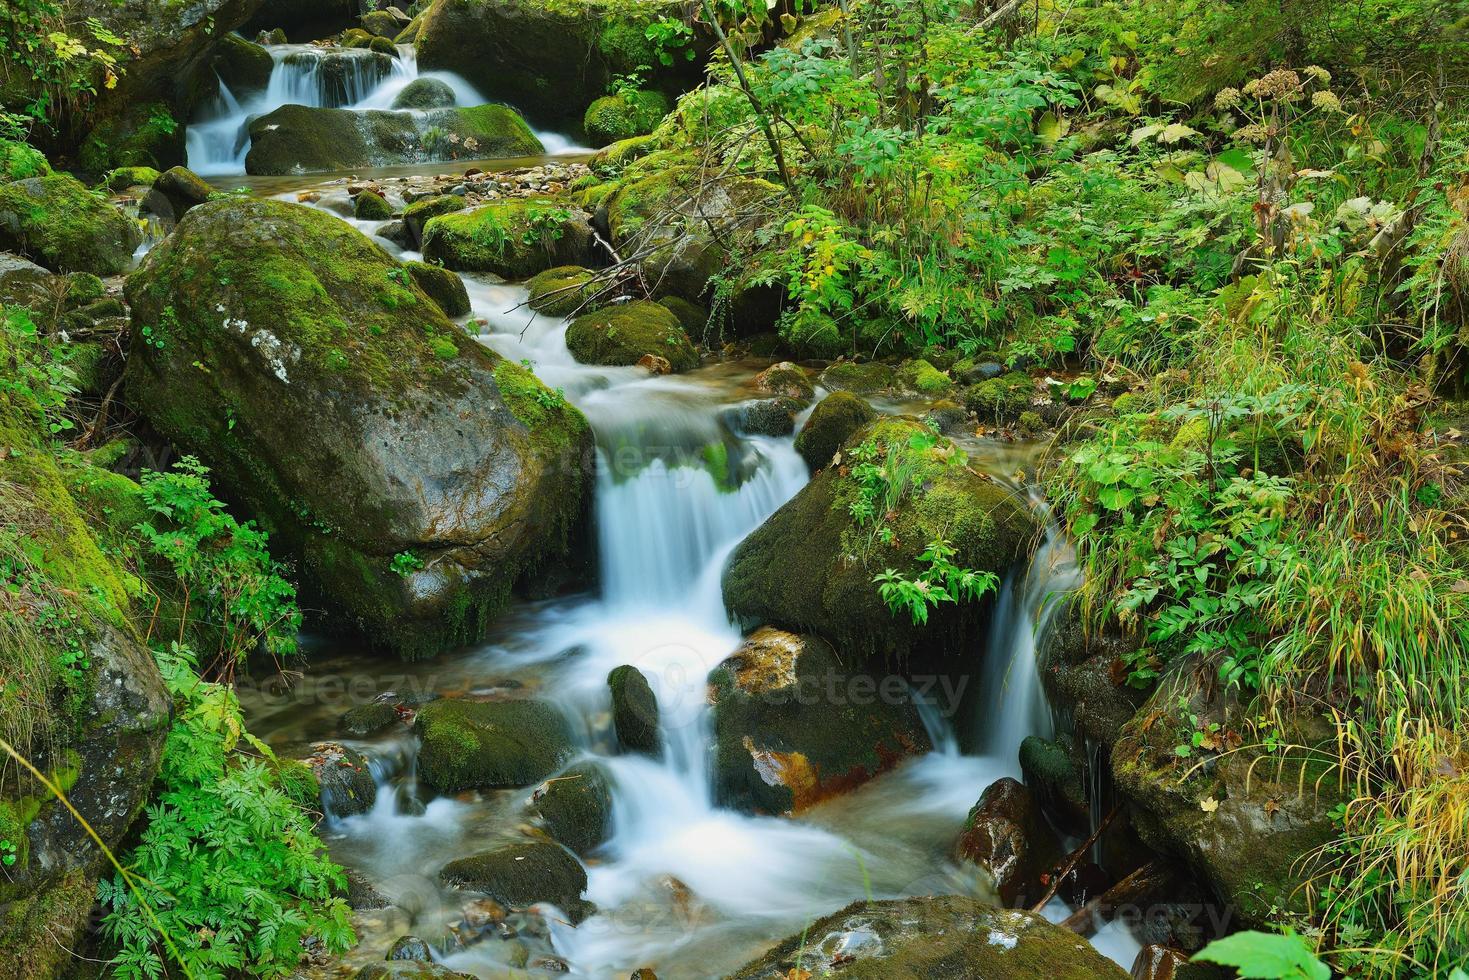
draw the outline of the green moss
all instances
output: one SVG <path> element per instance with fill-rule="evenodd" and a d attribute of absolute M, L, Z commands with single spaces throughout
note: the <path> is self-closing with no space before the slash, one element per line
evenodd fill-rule
<path fill-rule="evenodd" d="M 508 360 L 502 360 L 495 367 L 495 377 L 501 396 L 512 413 L 527 429 L 534 443 L 552 458 L 564 460 L 580 446 L 591 429 L 586 418 L 558 392 L 547 388 L 532 372 Z M 562 515 L 564 527 L 569 527 L 575 515 L 573 510 Z"/>
<path fill-rule="evenodd" d="M 51 169 L 44 153 L 24 143 L 0 138 L 0 182 L 50 175 Z"/>
<path fill-rule="evenodd" d="M 462 279 L 455 273 L 439 266 L 417 261 L 410 261 L 403 264 L 416 285 L 449 317 L 461 317 L 471 312 L 471 304 L 467 289 Z"/>
<path fill-rule="evenodd" d="M 353 199 L 354 215 L 359 220 L 379 221 L 391 219 L 394 213 L 390 204 L 379 194 L 371 190 L 363 190 Z"/>
<path fill-rule="evenodd" d="M 583 363 L 614 365 L 636 365 L 647 355 L 666 358 L 674 372 L 692 369 L 699 364 L 698 354 L 676 318 L 667 308 L 649 301 L 635 301 L 580 316 L 567 329 L 566 342 L 573 355 Z"/>
<path fill-rule="evenodd" d="M 1029 409 L 1034 395 L 1034 382 L 1026 373 L 1017 371 L 973 385 L 963 391 L 963 403 L 968 410 L 975 413 L 983 420 L 996 423 L 1007 423 L 1016 421 L 1022 413 Z"/>
<path fill-rule="evenodd" d="M 1140 394 L 1133 392 L 1126 392 L 1114 399 L 1113 408 L 1119 415 L 1138 413 L 1144 409 L 1144 399 Z"/>
<path fill-rule="evenodd" d="M 673 314 L 685 331 L 691 336 L 698 334 L 708 325 L 709 313 L 703 306 L 678 296 L 666 296 L 656 300 Z"/>
<path fill-rule="evenodd" d="M 825 398 L 815 408 L 796 438 L 795 448 L 813 471 L 821 469 L 829 464 L 838 450 L 852 434 L 876 417 L 876 412 L 864 399 L 847 391 L 836 391 Z"/>
<path fill-rule="evenodd" d="M 948 376 L 923 359 L 906 362 L 900 369 L 897 375 L 901 383 L 912 390 L 931 396 L 946 393 L 952 386 L 953 382 Z"/>
<path fill-rule="evenodd" d="M 448 699 L 433 702 L 420 710 L 414 726 L 420 737 L 419 775 L 427 784 L 445 793 L 469 789 L 517 788 L 532 785 L 550 776 L 571 758 L 573 740 L 569 724 L 556 708 L 543 702 L 526 700 L 489 702 Z"/>
<path fill-rule="evenodd" d="M 580 311 L 589 312 L 595 307 L 588 305 L 595 288 L 589 291 L 586 287 L 595 279 L 595 272 L 578 266 L 558 266 L 539 273 L 527 282 L 530 308 L 537 312 L 550 316 L 562 317 L 571 315 Z"/>
<path fill-rule="evenodd" d="M 141 238 L 136 224 L 72 177 L 57 174 L 0 184 L 0 248 L 15 251 L 55 271 L 82 271 L 105 275 L 118 274 L 126 269 Z"/>
<path fill-rule="evenodd" d="M 863 394 L 871 394 L 892 388 L 896 380 L 893 370 L 889 366 L 877 361 L 860 363 L 847 361 L 830 365 L 821 373 L 820 380 L 822 386 L 830 390 L 848 391 Z"/>
<path fill-rule="evenodd" d="M 588 139 L 596 145 L 604 145 L 650 134 L 672 107 L 667 96 L 655 90 L 635 90 L 602 97 L 593 102 L 585 112 L 583 123 Z"/>
<path fill-rule="evenodd" d="M 465 147 L 466 154 L 475 157 L 519 157 L 536 155 L 544 152 L 544 147 L 522 117 L 508 106 L 492 103 L 478 106 L 443 110 L 428 114 L 428 122 L 442 130 L 448 136 L 458 137 L 460 146 Z"/>
<path fill-rule="evenodd" d="M 593 156 L 590 165 L 595 171 L 618 170 L 654 151 L 659 144 L 659 140 L 651 135 L 637 135 L 618 140 L 604 147 Z"/>
<path fill-rule="evenodd" d="M 581 762 L 570 767 L 545 785 L 534 800 L 533 807 L 552 837 L 577 854 L 586 855 L 605 841 L 610 830 L 611 788 L 601 765 L 595 762 Z"/>
<path fill-rule="evenodd" d="M 162 102 L 130 104 L 122 114 L 103 117 L 81 143 L 78 155 L 82 170 L 92 174 L 102 174 L 119 167 L 147 166 L 162 170 L 182 162 L 184 157 L 184 129 L 174 117 L 169 106 Z"/>
<path fill-rule="evenodd" d="M 568 252 L 578 252 L 589 231 L 576 213 L 560 202 L 544 198 L 529 198 L 493 202 L 472 210 L 432 218 L 425 226 L 422 248 L 425 258 L 459 271 L 491 272 L 512 279 L 524 279 L 563 262 L 555 261 Z"/>

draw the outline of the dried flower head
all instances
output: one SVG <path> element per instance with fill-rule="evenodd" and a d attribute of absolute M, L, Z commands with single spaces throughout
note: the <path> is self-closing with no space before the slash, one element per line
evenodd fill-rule
<path fill-rule="evenodd" d="M 1236 129 L 1232 135 L 1234 139 L 1244 143 L 1263 144 L 1269 136 L 1268 129 L 1262 125 L 1252 123 Z"/>
<path fill-rule="evenodd" d="M 1241 93 L 1237 88 L 1227 87 L 1220 90 L 1216 94 L 1214 102 L 1216 109 L 1223 110 L 1233 109 L 1241 103 Z"/>
<path fill-rule="evenodd" d="M 1298 74 L 1290 69 L 1276 69 L 1259 78 L 1256 93 L 1261 98 L 1283 97 L 1294 93 L 1301 87 L 1301 80 Z"/>

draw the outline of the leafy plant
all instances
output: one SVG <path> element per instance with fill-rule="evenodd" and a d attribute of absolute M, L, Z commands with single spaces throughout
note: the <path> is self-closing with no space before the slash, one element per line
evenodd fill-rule
<path fill-rule="evenodd" d="M 406 551 L 395 554 L 390 563 L 391 570 L 396 574 L 405 578 L 423 569 L 425 565 L 423 558 L 411 551 Z"/>
<path fill-rule="evenodd" d="M 957 603 L 977 600 L 998 587 L 999 579 L 992 573 L 958 567 L 953 562 L 956 551 L 948 541 L 940 538 L 932 541 L 918 557 L 918 561 L 928 566 L 911 578 L 889 568 L 875 577 L 881 597 L 895 615 L 906 610 L 914 625 L 921 626 L 927 623 L 930 608 L 946 603 Z"/>

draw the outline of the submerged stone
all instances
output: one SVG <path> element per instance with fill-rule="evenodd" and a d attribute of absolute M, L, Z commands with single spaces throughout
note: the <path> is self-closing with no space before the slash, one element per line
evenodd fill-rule
<path fill-rule="evenodd" d="M 658 756 L 662 750 L 662 740 L 659 728 L 659 709 L 657 699 L 646 678 L 638 669 L 630 665 L 622 665 L 610 671 L 607 682 L 610 689 L 614 729 L 623 750 Z"/>

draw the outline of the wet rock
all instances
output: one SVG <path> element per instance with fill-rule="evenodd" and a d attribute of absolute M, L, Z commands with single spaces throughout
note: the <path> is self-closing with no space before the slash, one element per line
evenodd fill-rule
<path fill-rule="evenodd" d="M 672 313 L 659 304 L 647 301 L 633 301 L 578 316 L 567 328 L 566 343 L 572 354 L 582 363 L 609 365 L 636 365 L 644 357 L 650 355 L 668 360 L 672 372 L 682 372 L 699 366 L 698 353 Z"/>
<path fill-rule="evenodd" d="M 215 44 L 210 62 L 213 72 L 230 91 L 237 100 L 251 93 L 263 91 L 267 88 L 274 69 L 274 58 L 260 45 L 249 41 L 233 33 L 224 33 Z"/>
<path fill-rule="evenodd" d="M 414 243 L 405 223 L 401 220 L 390 220 L 376 231 L 375 235 L 392 243 L 401 248 L 410 249 L 414 247 Z"/>
<path fill-rule="evenodd" d="M 419 775 L 426 784 L 444 793 L 467 789 L 495 789 L 524 787 L 540 782 L 564 766 L 573 753 L 572 734 L 566 718 L 550 704 L 533 700 L 481 701 L 446 699 L 430 703 L 420 710 L 414 726 L 422 741 L 418 759 Z"/>
<path fill-rule="evenodd" d="M 426 109 L 452 107 L 455 103 L 456 99 L 453 89 L 446 83 L 436 78 L 420 77 L 411 82 L 401 90 L 390 107 L 397 110 L 408 109 Z"/>
<path fill-rule="evenodd" d="M 0 183 L 0 249 L 17 253 L 55 272 L 88 272 L 100 275 L 112 275 L 126 271 L 142 238 L 136 223 L 70 176 L 55 174 Z"/>
<path fill-rule="evenodd" d="M 713 707 L 715 754 L 712 776 L 714 797 L 720 805 L 743 811 L 776 814 L 801 811 L 820 801 L 853 789 L 909 757 L 927 751 L 932 745 L 906 685 L 896 676 L 882 680 L 845 671 L 829 644 L 817 637 L 761 628 L 749 636 L 738 650 L 709 674 L 709 699 Z"/>
<path fill-rule="evenodd" d="M 1019 762 L 1026 786 L 1032 791 L 1038 804 L 1065 832 L 1082 837 L 1089 833 L 1090 809 L 1081 773 L 1066 748 L 1059 744 L 1036 736 L 1029 736 L 1023 740 L 1019 752 Z"/>
<path fill-rule="evenodd" d="M 598 147 L 651 133 L 673 106 L 667 95 L 657 90 L 639 89 L 602 96 L 591 103 L 584 114 L 583 128 L 591 144 Z"/>
<path fill-rule="evenodd" d="M 523 279 L 557 266 L 582 265 L 588 262 L 592 240 L 588 214 L 548 198 L 518 198 L 493 201 L 473 209 L 434 218 L 424 227 L 423 250 L 425 258 L 457 271 L 491 272 L 509 279 Z"/>
<path fill-rule="evenodd" d="M 872 394 L 893 388 L 896 383 L 895 372 L 888 365 L 874 361 L 860 363 L 848 361 L 842 361 L 829 365 L 820 376 L 820 385 L 832 391 L 846 391 L 858 394 Z"/>
<path fill-rule="evenodd" d="M 1003 366 L 998 362 L 986 360 L 977 363 L 971 362 L 956 372 L 960 381 L 966 384 L 974 384 L 1000 377 L 1005 371 Z"/>
<path fill-rule="evenodd" d="M 414 282 L 448 317 L 466 316 L 471 310 L 471 304 L 466 285 L 458 274 L 439 266 L 417 261 L 409 261 L 404 264 Z"/>
<path fill-rule="evenodd" d="M 421 245 L 423 238 L 424 228 L 428 221 L 435 217 L 463 210 L 466 206 L 466 202 L 458 196 L 446 194 L 416 199 L 403 210 L 402 218 L 414 242 Z"/>
<path fill-rule="evenodd" d="M 313 743 L 311 754 L 303 760 L 316 778 L 320 788 L 322 811 L 331 816 L 344 817 L 365 813 L 376 801 L 377 788 L 368 760 L 355 750 L 336 742 Z"/>
<path fill-rule="evenodd" d="M 432 962 L 432 952 L 428 944 L 418 936 L 406 935 L 395 940 L 384 958 L 389 961 L 409 961 Z"/>
<path fill-rule="evenodd" d="M 541 819 L 548 833 L 559 842 L 579 855 L 585 856 L 604 842 L 610 830 L 611 802 L 611 789 L 602 766 L 594 762 L 582 762 L 570 767 L 537 788 L 532 797 L 531 808 Z"/>
<path fill-rule="evenodd" d="M 1041 916 L 1022 911 L 999 909 L 961 895 L 856 903 L 797 932 L 765 955 L 735 972 L 730 980 L 780 980 L 806 974 L 894 980 L 927 980 L 944 977 L 1008 980 L 1126 980 L 1127 974 L 1072 932 L 1047 923 Z"/>
<path fill-rule="evenodd" d="M 1131 971 L 1132 980 L 1184 980 L 1180 973 L 1180 968 L 1188 964 L 1187 956 L 1176 950 L 1156 944 L 1142 946 L 1134 960 Z"/>
<path fill-rule="evenodd" d="M 379 892 L 375 885 L 360 872 L 353 869 L 345 869 L 347 884 L 345 899 L 350 908 L 360 911 L 367 911 L 383 909 L 391 906 L 389 900 Z"/>
<path fill-rule="evenodd" d="M 58 296 L 65 292 L 65 280 L 54 273 L 20 256 L 0 252 L 0 305 L 23 306 L 38 310 L 53 306 Z"/>
<path fill-rule="evenodd" d="M 390 204 L 377 192 L 370 190 L 363 190 L 353 198 L 354 217 L 360 220 L 377 221 L 385 221 L 392 218 L 393 210 Z"/>
<path fill-rule="evenodd" d="M 410 961 L 388 961 L 381 963 L 374 963 L 361 968 L 355 975 L 355 980 L 477 980 L 473 975 L 455 971 L 438 963 Z"/>
<path fill-rule="evenodd" d="M 440 878 L 452 887 L 483 893 L 496 901 L 515 908 L 523 908 L 547 901 L 565 912 L 573 923 L 580 921 L 589 911 L 587 903 L 581 897 L 587 886 L 586 872 L 575 856 L 565 848 L 556 843 L 527 841 L 505 845 L 451 862 L 440 871 Z"/>
<path fill-rule="evenodd" d="M 524 571 L 565 553 L 590 480 L 580 461 L 591 449 L 586 420 L 568 404 L 544 404 L 545 389 L 528 371 L 491 353 L 448 319 L 390 256 L 340 219 L 311 208 L 274 201 L 231 197 L 198 206 L 127 281 L 134 333 L 127 371 L 128 401 L 181 449 L 198 455 L 213 470 L 218 485 L 270 523 L 274 540 L 295 553 L 303 575 L 334 619 L 411 658 L 477 639 L 508 600 L 511 587 Z M 400 555 L 420 558 L 404 569 Z"/>
<path fill-rule="evenodd" d="M 840 447 L 859 429 L 876 418 L 877 413 L 863 398 L 845 391 L 835 391 L 820 402 L 807 419 L 795 441 L 795 448 L 813 471 L 819 470 L 829 465 Z"/>
<path fill-rule="evenodd" d="M 532 310 L 547 316 L 563 317 L 594 310 L 593 299 L 597 288 L 594 282 L 596 273 L 579 266 L 558 266 L 539 273 L 526 283 L 529 294 L 528 304 Z"/>
<path fill-rule="evenodd" d="M 802 403 L 796 399 L 785 397 L 776 397 L 745 402 L 728 410 L 727 418 L 731 428 L 744 435 L 758 435 L 776 437 L 791 435 L 794 430 L 795 416 L 802 410 Z"/>
<path fill-rule="evenodd" d="M 632 665 L 622 665 L 609 672 L 608 683 L 611 693 L 614 731 L 623 750 L 631 752 L 640 752 L 656 756 L 662 753 L 662 741 L 659 729 L 659 709 L 656 697 L 644 675 Z"/>
<path fill-rule="evenodd" d="M 376 733 L 399 723 L 399 716 L 393 704 L 385 702 L 375 702 L 354 707 L 341 716 L 340 727 L 345 734 L 355 737 L 365 737 Z"/>
<path fill-rule="evenodd" d="M 118 168 L 107 175 L 104 185 L 109 191 L 115 194 L 130 192 L 136 196 L 142 196 L 137 192 L 141 191 L 146 195 L 146 190 L 151 189 L 160 174 L 155 168 L 144 166 Z"/>
<path fill-rule="evenodd" d="M 810 401 L 814 396 L 814 388 L 809 378 L 804 370 L 792 362 L 784 361 L 771 366 L 756 376 L 753 383 L 757 389 L 767 393 L 797 400 L 804 403 Z"/>
<path fill-rule="evenodd" d="M 709 314 L 707 308 L 678 296 L 663 296 L 656 301 L 672 312 L 686 332 L 692 337 L 703 335 L 708 326 Z"/>
<path fill-rule="evenodd" d="M 153 187 L 153 191 L 162 195 L 166 200 L 173 220 L 178 221 L 192 208 L 207 201 L 214 192 L 212 187 L 198 175 L 184 167 L 173 167 L 160 175 Z"/>
<path fill-rule="evenodd" d="M 1031 407 L 1036 392 L 1034 382 L 1025 372 L 1013 371 L 1008 374 L 967 387 L 961 393 L 962 400 L 966 408 L 977 415 L 983 421 L 994 424 L 1013 423 Z"/>
<path fill-rule="evenodd" d="M 735 548 L 722 579 L 727 608 L 748 623 L 765 623 L 785 629 L 814 632 L 838 646 L 846 656 L 906 656 L 918 649 L 936 658 L 963 650 L 973 637 L 984 635 L 990 607 L 984 602 L 951 603 L 933 610 L 925 627 L 915 626 L 908 617 L 893 615 L 872 579 L 886 568 L 917 576 L 922 545 L 941 535 L 956 549 L 954 564 L 1002 576 L 1026 550 L 1037 529 L 1028 508 L 1005 489 L 962 466 L 948 465 L 945 446 L 935 446 L 912 458 L 912 477 L 922 488 L 905 496 L 885 522 L 893 533 L 890 542 L 871 534 L 854 541 L 850 504 L 857 491 L 854 477 L 840 468 L 828 467 Z M 914 419 L 880 418 L 850 436 L 846 448 L 869 442 L 887 452 L 907 451 L 913 435 L 929 431 Z"/>
<path fill-rule="evenodd" d="M 963 406 L 948 400 L 933 402 L 923 416 L 925 423 L 946 434 L 961 434 L 967 429 L 968 413 Z"/>
<path fill-rule="evenodd" d="M 1060 855 L 1059 845 L 1027 788 L 1016 780 L 1006 777 L 990 785 L 969 813 L 956 847 L 956 858 L 980 866 L 989 874 L 1003 903 L 1010 907 L 1032 904 L 1045 895 L 1040 876 L 1049 871 Z"/>
<path fill-rule="evenodd" d="M 1120 797 L 1131 805 L 1133 824 L 1144 844 L 1182 861 L 1235 913 L 1239 927 L 1263 928 L 1284 912 L 1306 914 L 1308 902 L 1302 883 L 1313 879 L 1321 849 L 1335 838 L 1338 830 L 1329 813 L 1350 796 L 1340 788 L 1334 765 L 1334 727 L 1326 720 L 1303 714 L 1287 718 L 1281 740 L 1287 744 L 1315 747 L 1310 753 L 1285 751 L 1270 755 L 1238 748 L 1248 712 L 1218 688 L 1211 668 L 1182 663 L 1158 686 L 1143 709 L 1123 727 L 1111 753 L 1114 782 Z M 1205 729 L 1217 743 L 1182 759 L 1174 750 Z M 1199 717 L 1202 730 L 1190 722 L 1189 715 Z M 1180 711 L 1180 698 L 1189 706 Z"/>
<path fill-rule="evenodd" d="M 1137 643 L 1106 631 L 1089 631 L 1082 620 L 1080 606 L 1068 600 L 1055 614 L 1051 630 L 1043 632 L 1038 654 L 1042 667 L 1042 680 L 1051 701 L 1071 713 L 1077 736 L 1109 747 L 1115 742 L 1124 726 L 1144 703 L 1148 692 L 1127 685 L 1123 656 L 1136 649 Z"/>
<path fill-rule="evenodd" d="M 364 13 L 360 19 L 363 29 L 373 36 L 393 40 L 412 20 L 407 14 L 395 7 L 387 8 Z"/>

